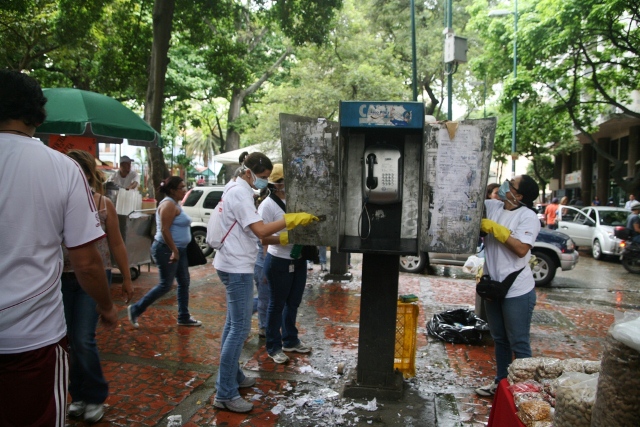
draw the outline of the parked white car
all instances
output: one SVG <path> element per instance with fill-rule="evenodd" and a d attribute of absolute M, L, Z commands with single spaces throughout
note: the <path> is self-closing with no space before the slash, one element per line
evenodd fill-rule
<path fill-rule="evenodd" d="M 627 217 L 632 213 L 623 208 L 608 206 L 589 206 L 581 208 L 567 206 L 562 208 L 566 210 L 567 215 L 563 213 L 563 218 L 572 217 L 572 220 L 561 220 L 558 224 L 558 230 L 566 234 L 571 237 L 577 247 L 590 247 L 594 259 L 601 259 L 605 256 L 609 255 L 614 256 L 620 255 L 621 251 L 620 244 L 621 240 L 615 237 L 614 230 L 616 226 L 626 226 Z"/>
<path fill-rule="evenodd" d="M 205 255 L 206 257 L 214 251 L 206 242 L 207 225 L 211 213 L 219 201 L 224 190 L 224 186 L 217 185 L 215 186 L 199 186 L 192 189 L 186 194 L 182 202 L 183 211 L 192 218 L 191 231 L 193 236 Z"/>

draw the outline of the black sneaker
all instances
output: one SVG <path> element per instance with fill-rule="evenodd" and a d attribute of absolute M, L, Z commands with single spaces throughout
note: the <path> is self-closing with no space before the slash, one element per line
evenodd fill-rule
<path fill-rule="evenodd" d="M 178 325 L 181 326 L 201 326 L 202 324 L 202 322 L 197 320 L 192 317 L 189 318 L 189 319 L 182 321 L 178 321 Z"/>

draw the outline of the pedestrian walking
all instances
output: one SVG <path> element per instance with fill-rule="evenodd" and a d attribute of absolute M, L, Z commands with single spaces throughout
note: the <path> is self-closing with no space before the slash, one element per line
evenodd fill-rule
<path fill-rule="evenodd" d="M 64 271 L 62 275 L 61 285 L 67 331 L 70 347 L 69 391 L 72 401 L 68 409 L 69 416 L 74 417 L 84 416 L 84 420 L 91 423 L 99 421 L 104 416 L 104 403 L 108 395 L 108 383 L 104 377 L 95 338 L 98 321 L 98 314 L 96 310 L 96 302 L 82 289 L 71 266 L 67 250 L 64 246 Z M 101 239 L 97 243 L 109 285 L 111 285 L 111 254 L 112 254 L 123 277 L 122 289 L 127 303 L 132 298 L 133 290 L 126 249 L 120 231 L 117 213 L 111 200 L 104 196 L 104 178 L 97 169 L 94 156 L 85 150 L 71 150 L 66 154 L 79 164 L 91 188 L 94 200 L 98 210 L 101 228 L 107 234 L 107 239 Z"/>
<path fill-rule="evenodd" d="M 213 404 L 217 408 L 237 412 L 249 412 L 253 407 L 252 403 L 243 399 L 239 393 L 239 388 L 250 387 L 255 384 L 255 379 L 246 377 L 239 364 L 241 350 L 250 330 L 253 304 L 253 282 L 254 270 L 257 254 L 256 237 L 262 239 L 286 227 L 288 231 L 300 225 L 307 225 L 319 218 L 307 213 L 286 213 L 282 219 L 266 224 L 256 211 L 253 188 L 260 190 L 266 188 L 273 166 L 269 158 L 262 153 L 254 152 L 244 160 L 242 170 L 234 184 L 230 184 L 223 194 L 224 206 L 220 219 L 222 230 L 228 230 L 224 243 L 217 253 L 213 263 L 217 273 L 226 289 L 227 313 L 222 336 L 220 362 L 216 384 L 217 391 Z M 281 233 L 284 244 L 288 243 L 288 234 Z"/>
<path fill-rule="evenodd" d="M 106 325 L 113 326 L 118 320 L 116 308 L 112 301 L 101 257 L 95 242 L 105 237 L 97 216 L 97 210 L 87 182 L 78 165 L 65 155 L 49 148 L 33 137 L 36 129 L 46 118 L 45 105 L 47 101 L 38 82 L 34 79 L 18 71 L 0 70 L 0 180 L 3 189 L 0 209 L 0 307 L 0 426 L 64 426 L 67 400 L 68 360 L 66 330 L 60 280 L 62 270 L 61 243 L 68 248 L 70 262 L 80 285 L 96 303 L 96 310 Z"/>
<path fill-rule="evenodd" d="M 190 276 L 188 268 L 187 246 L 191 240 L 191 219 L 183 210 L 178 202 L 186 195 L 186 185 L 180 176 L 170 176 L 161 183 L 156 193 L 164 194 L 164 198 L 159 202 L 156 214 L 156 221 L 157 229 L 151 249 L 151 253 L 159 271 L 160 282 L 137 302 L 129 306 L 127 310 L 130 322 L 135 328 L 139 327 L 138 318 L 146 311 L 149 306 L 168 292 L 171 288 L 175 279 L 178 284 L 177 292 L 178 312 L 177 325 L 182 326 L 201 326 L 202 322 L 193 318 L 189 311 L 189 296 Z"/>
<path fill-rule="evenodd" d="M 557 222 L 556 220 L 559 207 L 559 201 L 557 197 L 554 197 L 549 205 L 545 209 L 545 218 L 546 228 L 551 229 L 557 229 Z"/>
<path fill-rule="evenodd" d="M 507 369 L 514 358 L 526 358 L 532 356 L 530 341 L 530 328 L 533 310 L 536 303 L 535 283 L 529 264 L 531 251 L 540 229 L 540 223 L 533 208 L 533 202 L 539 195 L 539 186 L 529 175 L 522 175 L 502 183 L 499 192 L 500 200 L 486 199 L 485 204 L 486 218 L 481 220 L 481 229 L 488 235 L 484 237 L 485 249 L 485 274 L 489 274 L 493 280 L 502 282 L 513 273 L 517 275 L 504 299 L 498 300 L 483 300 L 491 335 L 494 341 L 497 372 L 494 381 L 490 384 L 476 389 L 477 394 L 483 396 L 494 396 L 499 381 L 508 376 Z"/>

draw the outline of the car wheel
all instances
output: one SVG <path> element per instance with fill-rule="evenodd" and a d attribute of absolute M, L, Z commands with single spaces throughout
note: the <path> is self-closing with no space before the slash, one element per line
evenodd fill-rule
<path fill-rule="evenodd" d="M 400 271 L 411 273 L 421 273 L 424 269 L 427 262 L 427 257 L 425 253 L 420 252 L 418 255 L 400 256 Z"/>
<path fill-rule="evenodd" d="M 597 260 L 602 260 L 603 256 L 601 245 L 598 239 L 596 239 L 593 244 L 592 249 L 592 254 L 593 258 Z"/>
<path fill-rule="evenodd" d="M 202 230 L 196 230 L 191 232 L 196 242 L 201 249 L 205 257 L 210 255 L 213 251 L 213 247 L 212 249 L 206 242 L 206 231 Z"/>
<path fill-rule="evenodd" d="M 536 285 L 541 287 L 548 286 L 555 276 L 558 265 L 556 263 L 552 258 L 552 257 L 542 252 L 536 252 L 531 253 L 536 256 L 537 260 L 537 264 L 532 269 L 533 277 Z"/>

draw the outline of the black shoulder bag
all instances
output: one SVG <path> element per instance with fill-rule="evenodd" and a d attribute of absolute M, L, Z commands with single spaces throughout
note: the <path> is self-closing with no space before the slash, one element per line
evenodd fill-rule
<path fill-rule="evenodd" d="M 308 260 L 316 262 L 319 258 L 319 252 L 317 246 L 309 245 L 304 245 L 299 253 L 300 255 L 295 259 L 299 259 Z M 282 209 L 282 211 L 286 213 L 286 207 L 282 200 L 275 195 L 274 193 L 270 193 L 269 197 Z"/>
<path fill-rule="evenodd" d="M 515 271 L 510 274 L 501 282 L 493 280 L 491 278 L 488 274 L 482 276 L 476 287 L 477 294 L 481 297 L 491 301 L 498 301 L 504 299 L 509 290 L 516 278 L 524 269 L 524 266 L 522 269 Z"/>

